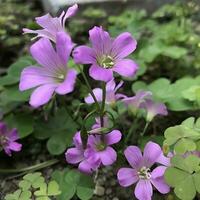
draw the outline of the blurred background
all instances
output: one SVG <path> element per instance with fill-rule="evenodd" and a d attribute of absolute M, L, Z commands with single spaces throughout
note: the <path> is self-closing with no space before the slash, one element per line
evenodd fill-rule
<path fill-rule="evenodd" d="M 113 38 L 123 32 L 130 32 L 137 41 L 138 45 L 136 50 L 130 57 L 134 59 L 139 65 L 139 70 L 136 76 L 125 83 L 123 88 L 127 95 L 130 96 L 139 89 L 148 90 L 153 92 L 154 98 L 158 101 L 166 104 L 170 112 L 169 117 L 161 120 L 154 120 L 148 132 L 155 135 L 144 137 L 138 142 L 140 146 L 147 141 L 155 139 L 158 143 L 162 144 L 163 138 L 162 134 L 167 127 L 178 124 L 187 117 L 191 116 L 199 116 L 200 98 L 200 0 L 25 0 L 0 0 L 0 120 L 2 115 L 8 124 L 18 128 L 20 133 L 20 137 L 24 139 L 24 154 L 14 158 L 17 164 L 31 165 L 35 160 L 44 161 L 49 157 L 49 152 L 53 155 L 62 155 L 67 146 L 71 144 L 71 139 L 68 144 L 60 145 L 63 141 L 62 131 L 57 140 L 53 137 L 54 132 L 49 133 L 49 127 L 53 129 L 51 125 L 61 121 L 60 125 L 63 131 L 63 123 L 67 124 L 65 119 L 59 120 L 64 114 L 58 114 L 52 117 L 48 123 L 44 119 L 50 112 L 53 104 L 43 110 L 31 110 L 27 103 L 30 95 L 30 91 L 22 93 L 18 91 L 18 86 L 21 70 L 25 67 L 34 63 L 33 59 L 29 56 L 29 47 L 35 41 L 31 41 L 32 35 L 22 35 L 22 28 L 37 29 L 41 28 L 35 23 L 35 17 L 49 13 L 53 16 L 57 16 L 71 5 L 75 3 L 79 3 L 79 10 L 76 15 L 68 20 L 66 24 L 66 28 L 76 44 L 84 44 L 88 43 L 88 31 L 94 26 L 101 26 L 110 33 Z M 71 107 L 75 111 L 81 102 L 77 98 L 83 99 L 87 94 L 87 89 L 83 84 L 77 83 L 77 90 L 65 100 Z M 121 193 L 118 195 L 124 199 L 129 199 L 132 194 L 132 190 L 128 194 L 126 190 L 114 187 L 114 181 L 112 194 Z M 0 161 L 1 165 L 9 166 L 10 167 L 16 163 L 3 156 Z M 125 121 L 125 126 L 120 128 L 126 132 L 130 126 L 132 119 L 124 120 L 123 118 L 119 120 L 119 124 Z M 12 191 L 9 186 L 0 192 L 4 193 Z M 138 127 L 144 127 L 144 121 L 143 120 Z M 50 141 L 46 151 L 46 140 Z M 108 182 L 105 183 L 112 186 L 112 183 Z M 70 137 L 75 133 L 72 131 Z M 25 138 L 31 134 L 32 137 Z M 57 148 L 58 152 L 53 152 Z M 55 130 L 57 134 L 57 126 Z M 12 181 L 8 182 L 12 185 Z M 35 143 L 35 138 L 38 139 Z M 5 162 L 6 158 L 8 163 Z"/>
<path fill-rule="evenodd" d="M 32 29 L 38 28 L 34 21 L 35 17 L 48 13 L 48 12 L 55 16 L 59 14 L 62 10 L 75 3 L 79 4 L 80 9 L 76 16 L 69 20 L 66 26 L 76 43 L 82 43 L 87 41 L 88 31 L 93 25 L 100 25 L 109 31 L 113 37 L 124 31 L 129 31 L 140 42 L 135 57 L 142 67 L 140 73 L 144 73 L 147 64 L 151 64 L 155 59 L 160 58 L 165 61 L 165 56 L 170 66 L 171 61 L 180 62 L 186 67 L 194 66 L 194 70 L 200 66 L 200 59 L 199 55 L 200 43 L 200 26 L 199 22 L 200 18 L 199 5 L 199 1 L 189 0 L 112 0 L 23 0 L 0 0 L 0 55 L 1 71 L 7 67 L 21 55 L 27 53 L 27 46 L 31 37 L 27 35 L 22 35 L 22 28 L 26 27 Z M 181 60 L 176 60 L 183 57 Z"/>

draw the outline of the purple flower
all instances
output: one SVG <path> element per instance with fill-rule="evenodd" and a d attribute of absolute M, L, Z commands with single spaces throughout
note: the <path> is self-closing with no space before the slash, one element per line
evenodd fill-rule
<path fill-rule="evenodd" d="M 115 39 L 111 38 L 108 32 L 104 31 L 101 27 L 95 27 L 89 31 L 89 39 L 92 44 L 92 48 L 85 46 L 80 46 L 75 49 L 73 53 L 74 58 L 76 63 L 85 64 L 91 64 L 89 72 L 90 76 L 96 80 L 106 81 L 104 82 L 110 81 L 113 77 L 113 72 L 116 72 L 121 75 L 127 77 L 132 77 L 136 72 L 138 67 L 136 63 L 130 59 L 125 59 L 128 55 L 132 53 L 136 48 L 137 43 L 132 37 L 130 33 L 126 32 L 120 35 Z"/>
<path fill-rule="evenodd" d="M 37 88 L 33 92 L 30 99 L 30 104 L 34 107 L 38 107 L 47 103 L 51 98 L 54 92 L 58 94 L 63 95 L 69 93 L 73 91 L 77 73 L 74 69 L 68 69 L 67 64 L 72 48 L 73 48 L 73 44 L 70 37 L 63 32 L 58 32 L 56 38 L 56 52 L 54 49 L 49 39 L 43 38 L 41 39 L 31 46 L 30 50 L 33 57 L 41 66 L 40 67 L 36 66 L 29 66 L 24 69 L 21 74 L 19 89 L 22 91 L 32 88 Z"/>
<path fill-rule="evenodd" d="M 150 99 L 146 99 L 145 102 L 144 101 L 141 105 L 141 108 L 143 108 L 147 110 L 147 118 L 146 116 L 147 121 L 151 121 L 156 115 L 161 115 L 166 116 L 168 113 L 167 109 L 165 105 L 166 104 L 161 103 L 157 103 Z"/>
<path fill-rule="evenodd" d="M 138 109 L 140 108 L 141 104 L 141 103 L 146 102 L 144 101 L 148 98 L 151 98 L 152 97 L 152 93 L 148 91 L 138 91 L 135 96 L 131 97 L 127 97 L 122 100 L 122 102 L 124 102 L 127 107 L 135 114 L 136 114 Z"/>
<path fill-rule="evenodd" d="M 95 163 L 99 163 L 99 167 L 102 163 L 105 166 L 111 165 L 115 162 L 117 158 L 117 154 L 116 152 L 110 145 L 118 143 L 121 139 L 122 135 L 120 131 L 116 130 L 113 130 L 113 131 L 105 135 L 90 135 L 88 138 L 88 147 L 85 152 L 85 156 L 91 160 L 93 160 L 98 161 Z"/>
<path fill-rule="evenodd" d="M 74 148 L 70 148 L 66 151 L 65 155 L 66 159 L 67 162 L 71 164 L 79 164 L 78 167 L 79 170 L 83 172 L 88 174 L 92 173 L 92 171 L 96 169 L 99 164 L 97 162 L 97 165 L 95 160 L 90 160 L 90 158 L 86 158 L 84 154 L 85 150 L 83 146 L 83 145 L 80 132 L 77 132 L 73 138 L 73 141 L 75 146 Z"/>
<path fill-rule="evenodd" d="M 56 40 L 56 34 L 59 32 L 64 32 L 65 30 L 65 23 L 68 18 L 72 17 L 76 13 L 78 9 L 78 5 L 76 4 L 72 6 L 68 8 L 69 9 L 65 12 L 63 11 L 59 17 L 53 17 L 49 14 L 39 17 L 36 17 L 36 23 L 42 27 L 44 29 L 36 30 L 32 30 L 25 28 L 23 29 L 24 33 L 27 33 L 36 34 L 38 35 L 34 38 L 41 37 L 47 38 L 55 42 Z"/>
<path fill-rule="evenodd" d="M 1 122 L 0 123 L 0 148 L 3 148 L 6 154 L 10 156 L 11 156 L 11 151 L 15 151 L 17 152 L 21 150 L 22 146 L 22 145 L 15 141 L 19 139 L 18 132 L 17 134 L 17 129 L 8 130 L 8 128 L 5 123 Z"/>
<path fill-rule="evenodd" d="M 114 79 L 110 80 L 110 81 L 106 83 L 106 99 L 105 103 L 108 104 L 113 104 L 118 100 L 127 96 L 124 95 L 119 93 L 116 93 L 119 88 L 123 85 L 123 81 L 122 81 L 116 86 Z M 93 91 L 94 94 L 97 100 L 97 101 L 101 102 L 102 100 L 102 94 L 103 92 L 101 88 L 95 88 Z M 91 104 L 95 102 L 94 101 L 93 97 L 89 94 L 85 99 L 85 101 L 87 104 Z"/>
<path fill-rule="evenodd" d="M 152 170 L 151 171 L 152 166 L 156 163 L 160 163 L 169 166 L 170 159 L 165 157 L 160 147 L 160 146 L 155 143 L 151 142 L 149 142 L 145 145 L 143 156 L 140 150 L 137 146 L 128 146 L 124 153 L 126 158 L 128 162 L 131 166 L 133 168 L 123 168 L 119 169 L 117 176 L 118 176 L 118 180 L 121 186 L 126 187 L 127 187 L 133 184 L 137 183 L 135 189 L 135 195 L 137 199 L 142 200 L 151 200 L 153 194 L 153 190 L 152 185 L 161 193 L 164 194 L 168 193 L 170 189 L 168 185 L 165 182 L 164 178 L 164 174 L 166 167 L 164 166 L 159 166 Z"/>

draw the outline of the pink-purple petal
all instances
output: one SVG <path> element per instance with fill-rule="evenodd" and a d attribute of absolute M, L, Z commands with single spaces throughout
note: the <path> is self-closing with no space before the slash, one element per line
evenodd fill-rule
<path fill-rule="evenodd" d="M 49 102 L 55 90 L 56 86 L 53 84 L 48 84 L 40 86 L 34 90 L 31 96 L 30 101 L 30 105 L 36 108 Z"/>
<path fill-rule="evenodd" d="M 87 174 L 91 174 L 93 170 L 91 165 L 90 164 L 87 160 L 83 160 L 82 163 L 81 161 L 78 167 L 78 169 L 82 172 Z"/>
<path fill-rule="evenodd" d="M 48 12 L 48 14 L 38 17 L 36 17 L 36 20 L 37 24 L 38 24 L 45 29 L 49 30 L 48 31 L 56 34 L 56 32 L 58 32 L 62 30 L 62 26 L 60 22 L 59 18 L 55 17 L 52 17 Z"/>
<path fill-rule="evenodd" d="M 47 69 L 51 72 L 53 73 L 56 70 L 60 68 L 62 69 L 62 64 L 58 58 L 58 56 L 55 51 L 51 43 L 48 39 L 44 38 L 42 38 L 36 42 L 31 46 L 30 51 L 32 56 L 39 64 Z"/>
<path fill-rule="evenodd" d="M 166 168 L 167 167 L 161 166 L 160 166 L 156 168 L 152 171 L 151 176 L 151 182 L 154 186 L 160 193 L 165 194 L 169 192 L 170 190 L 170 188 L 166 183 L 164 179 L 164 175 Z"/>
<path fill-rule="evenodd" d="M 128 146 L 124 152 L 124 154 L 127 160 L 132 167 L 138 169 L 141 167 L 142 167 L 143 161 L 143 159 L 141 151 L 137 146 L 129 146 L 129 148 Z"/>
<path fill-rule="evenodd" d="M 106 83 L 106 91 L 113 91 L 114 93 L 116 85 L 116 84 L 114 80 L 114 77 L 113 79 Z"/>
<path fill-rule="evenodd" d="M 90 36 L 89 38 L 92 44 L 92 48 L 93 47 L 95 52 L 98 56 L 103 55 L 107 55 L 110 51 L 111 47 L 111 43 L 112 41 L 109 35 L 109 33 L 103 30 L 102 27 L 96 27 L 96 26 L 89 31 L 89 36 Z"/>
<path fill-rule="evenodd" d="M 94 94 L 98 102 L 101 102 L 102 100 L 102 89 L 98 88 L 95 88 L 93 91 Z M 90 94 L 86 97 L 84 98 L 86 99 L 84 99 L 87 104 L 91 104 L 94 103 L 94 100 L 91 94 Z"/>
<path fill-rule="evenodd" d="M 105 69 L 96 65 L 97 64 L 94 64 L 90 67 L 89 72 L 90 75 L 93 79 L 106 82 L 110 81 L 113 77 L 113 73 L 111 69 Z"/>
<path fill-rule="evenodd" d="M 107 134 L 106 134 L 104 138 L 105 138 L 105 141 L 107 145 L 110 145 L 118 143 L 121 139 L 122 135 L 120 131 L 118 130 L 113 130 L 113 131 Z"/>
<path fill-rule="evenodd" d="M 17 151 L 15 152 L 21 151 L 22 146 L 23 145 L 16 142 L 12 142 L 14 141 L 8 143 L 10 144 L 5 148 L 8 148 L 13 151 Z"/>
<path fill-rule="evenodd" d="M 74 5 L 68 8 L 63 19 L 63 27 L 65 24 L 66 19 L 67 19 L 74 16 L 76 13 L 78 9 L 78 5 L 76 4 L 74 4 Z"/>
<path fill-rule="evenodd" d="M 47 30 L 46 29 L 32 30 L 25 28 L 23 28 L 23 34 L 37 34 L 33 39 L 40 37 L 46 38 L 51 40 L 55 42 L 56 40 L 55 34 L 51 33 Z"/>
<path fill-rule="evenodd" d="M 17 141 L 15 140 L 19 139 L 19 137 L 18 132 L 16 128 L 13 128 L 13 129 L 7 132 L 7 136 L 8 136 L 10 141 Z M 1 130 L 1 129 L 0 128 L 0 130 Z"/>
<path fill-rule="evenodd" d="M 130 33 L 126 32 L 121 34 L 114 40 L 112 47 L 112 55 L 117 58 L 120 59 L 125 57 L 132 53 L 136 48 L 137 44 L 136 40 L 132 37 Z"/>
<path fill-rule="evenodd" d="M 58 32 L 56 35 L 56 47 L 57 53 L 61 61 L 61 64 L 62 62 L 64 68 L 66 68 L 66 64 L 68 60 L 72 50 L 74 46 L 74 45 L 71 40 L 70 36 L 64 32 Z"/>
<path fill-rule="evenodd" d="M 40 67 L 33 66 L 29 66 L 29 67 L 24 68 L 21 74 L 19 87 L 20 91 L 22 91 L 44 84 L 48 84 L 53 82 L 54 81 L 52 77 L 51 78 L 51 73 L 45 70 L 44 68 Z"/>
<path fill-rule="evenodd" d="M 157 144 L 153 142 L 152 143 L 151 141 L 147 143 L 144 149 L 143 157 L 144 159 L 145 166 L 150 167 L 155 163 L 156 163 L 158 158 L 159 158 L 162 153 L 161 147 Z"/>
<path fill-rule="evenodd" d="M 123 168 L 119 169 L 119 170 L 117 174 L 118 180 L 120 185 L 124 187 L 127 187 L 135 183 L 139 180 L 138 175 L 136 170 L 131 168 Z"/>
<path fill-rule="evenodd" d="M 153 194 L 153 189 L 150 181 L 148 180 L 143 180 L 141 179 L 137 184 L 135 188 L 135 195 L 138 200 L 151 200 L 151 198 Z"/>
<path fill-rule="evenodd" d="M 72 164 L 76 164 L 82 161 L 83 159 L 84 161 L 84 158 L 83 151 L 79 149 L 75 148 L 71 148 L 66 151 L 65 156 L 67 162 Z"/>
<path fill-rule="evenodd" d="M 85 46 L 78 46 L 80 47 L 75 48 L 73 52 L 73 57 L 75 61 L 75 63 L 84 64 L 91 64 L 95 62 L 95 57 L 93 49 L 89 47 Z"/>
<path fill-rule="evenodd" d="M 133 77 L 135 74 L 138 68 L 138 66 L 133 60 L 127 59 L 123 59 L 118 61 L 117 62 L 113 68 L 113 72 L 114 71 L 123 76 L 128 77 Z"/>
<path fill-rule="evenodd" d="M 102 162 L 102 164 L 106 166 L 111 165 L 115 162 L 117 158 L 117 154 L 115 150 L 111 147 L 108 146 L 105 150 L 98 152 L 100 158 Z"/>
<path fill-rule="evenodd" d="M 64 82 L 59 85 L 55 90 L 55 92 L 61 95 L 67 94 L 73 91 L 74 90 L 74 86 L 76 81 L 77 72 L 73 69 L 70 69 L 69 71 L 68 69 Z"/>

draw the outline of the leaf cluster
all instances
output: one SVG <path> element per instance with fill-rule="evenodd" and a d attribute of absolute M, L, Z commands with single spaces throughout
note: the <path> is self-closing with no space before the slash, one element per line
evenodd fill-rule
<path fill-rule="evenodd" d="M 60 192 L 58 183 L 54 180 L 53 180 L 48 183 L 46 183 L 44 178 L 41 173 L 37 172 L 33 173 L 29 173 L 24 176 L 22 181 L 19 182 L 19 189 L 18 189 L 12 194 L 7 194 L 5 198 L 5 200 L 30 200 L 34 198 L 36 200 L 48 200 L 52 199 L 49 197 L 54 197 L 60 194 L 62 192 Z"/>

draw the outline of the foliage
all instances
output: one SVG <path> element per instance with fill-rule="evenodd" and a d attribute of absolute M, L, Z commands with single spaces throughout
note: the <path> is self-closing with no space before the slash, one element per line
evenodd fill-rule
<path fill-rule="evenodd" d="M 165 138 L 164 145 L 170 146 L 173 146 L 175 153 L 182 154 L 192 151 L 199 150 L 198 143 L 200 139 L 200 118 L 197 119 L 195 123 L 195 121 L 194 117 L 190 117 L 182 122 L 181 125 L 177 125 L 173 127 L 168 127 L 170 128 L 166 129 L 164 134 L 166 139 Z"/>
<path fill-rule="evenodd" d="M 172 166 L 167 169 L 165 173 L 165 177 L 168 184 L 174 188 L 174 191 L 177 196 L 178 197 L 183 200 L 191 200 L 195 198 L 196 194 L 196 192 L 200 193 L 200 187 L 199 189 L 200 183 L 200 158 L 196 156 L 192 155 L 187 156 L 189 157 L 184 158 L 181 156 L 174 156 L 171 160 L 171 162 Z"/>
<path fill-rule="evenodd" d="M 79 171 L 72 169 L 71 170 L 66 168 L 62 171 L 57 170 L 52 174 L 52 178 L 58 182 L 61 190 L 61 195 L 58 196 L 58 200 L 67 200 L 72 198 L 75 194 L 77 195 L 79 199 L 84 200 L 90 200 L 93 195 L 94 187 L 94 183 L 91 176 L 88 176 L 79 172 Z"/>
<path fill-rule="evenodd" d="M 195 121 L 195 117 L 190 117 L 182 122 L 181 125 L 177 125 L 173 127 L 169 127 L 164 133 L 165 137 L 164 145 L 169 146 L 172 152 L 176 155 L 171 157 L 171 166 L 167 168 L 165 174 L 165 178 L 167 182 L 170 186 L 174 188 L 175 193 L 180 199 L 187 200 L 191 200 L 196 196 L 196 192 L 200 192 L 199 188 L 200 168 L 199 148 L 200 134 L 200 117 Z M 176 179 L 173 178 L 176 177 Z"/>
<path fill-rule="evenodd" d="M 107 105 L 102 104 L 103 112 L 99 112 L 95 105 L 87 106 L 82 100 L 88 93 L 87 85 L 81 83 L 84 78 L 78 78 L 74 92 L 68 96 L 62 96 L 54 95 L 48 104 L 38 109 L 31 108 L 27 105 L 32 91 L 19 92 L 20 74 L 25 67 L 36 64 L 34 60 L 28 56 L 21 57 L 8 68 L 6 74 L 0 77 L 0 118 L 7 123 L 10 128 L 17 128 L 21 139 L 25 143 L 31 138 L 37 143 L 45 144 L 47 149 L 51 156 L 62 156 L 68 147 L 72 147 L 72 138 L 79 129 L 85 146 L 87 137 L 83 137 L 84 133 L 92 134 L 87 130 L 91 128 L 99 114 L 107 115 L 111 125 L 108 129 L 116 128 L 123 131 L 123 138 L 130 136 L 127 143 L 123 141 L 117 147 L 119 158 L 127 144 L 138 144 L 142 149 L 149 140 L 155 141 L 161 145 L 171 159 L 171 165 L 167 167 L 165 174 L 165 180 L 174 190 L 175 195 L 179 198 L 185 200 L 192 200 L 200 190 L 199 186 L 200 174 L 200 158 L 196 152 L 200 152 L 200 118 L 188 117 L 200 109 L 200 61 L 199 57 L 200 51 L 200 28 L 194 17 L 199 11 L 198 5 L 189 3 L 185 4 L 180 2 L 170 5 L 165 5 L 151 14 L 143 10 L 127 10 L 116 16 L 109 16 L 104 10 L 91 8 L 85 10 L 81 19 L 70 20 L 68 28 L 76 42 L 86 42 L 88 35 L 87 31 L 93 24 L 106 26 L 113 38 L 123 32 L 130 32 L 138 41 L 136 53 L 129 56 L 139 64 L 138 74 L 133 78 L 123 78 L 128 81 L 123 86 L 124 93 L 129 96 L 142 90 L 152 92 L 154 101 L 165 103 L 169 111 L 174 111 L 165 119 L 156 119 L 145 125 L 144 110 L 140 109 L 137 114 L 129 112 L 130 110 L 119 102 Z M 19 182 L 19 188 L 12 194 L 6 195 L 6 200 L 28 200 L 34 198 L 38 200 L 47 200 L 55 197 L 59 200 L 66 200 L 76 198 L 83 200 L 93 199 L 94 189 L 94 180 L 92 176 L 85 175 L 74 169 L 65 168 L 55 170 L 52 175 L 52 179 L 48 184 L 40 173 L 30 173 L 24 176 L 23 180 Z M 30 7 L 9 1 L 5 1 L 0 18 L 0 36 L 3 40 L 6 48 L 21 45 L 25 42 L 17 30 L 23 26 L 30 28 L 36 26 L 28 19 Z M 78 70 L 78 76 L 87 71 L 87 68 L 79 68 L 70 58 L 69 67 Z M 16 6 L 15 12 L 10 16 L 11 5 Z M 179 125 L 174 125 L 178 121 L 182 121 L 182 117 L 187 118 Z M 99 87 L 100 83 L 92 82 L 92 86 Z M 121 159 L 116 163 L 117 167 L 125 160 Z M 7 18 L 6 29 L 1 27 Z M 164 131 L 164 136 L 161 134 L 165 127 L 169 127 Z M 108 130 L 100 129 L 102 134 Z M 18 19 L 19 12 L 22 18 Z M 147 132 L 148 135 L 140 136 Z"/>
<path fill-rule="evenodd" d="M 58 183 L 54 180 L 53 180 L 48 183 L 46 183 L 44 178 L 41 173 L 37 172 L 33 173 L 29 173 L 27 174 L 22 178 L 24 179 L 20 181 L 18 185 L 19 189 L 18 189 L 12 194 L 7 194 L 5 198 L 5 200 L 30 200 L 34 198 L 34 199 L 39 200 L 50 200 L 51 198 L 56 196 L 60 194 L 61 193 L 59 189 Z"/>
<path fill-rule="evenodd" d="M 37 16 L 39 12 L 35 9 L 33 9 L 34 6 L 32 2 L 27 3 L 23 3 L 23 1 L 13 0 L 2 0 L 1 3 L 0 24 L 0 38 L 2 42 L 1 44 L 2 44 L 0 52 L 1 56 L 2 56 L 1 65 L 6 64 L 11 62 L 10 58 L 8 57 L 11 53 L 15 55 L 19 53 L 18 50 L 23 46 L 24 46 L 26 40 L 22 36 L 22 28 L 26 27 L 27 26 L 31 27 L 35 25 L 32 22 L 32 17 Z"/>

